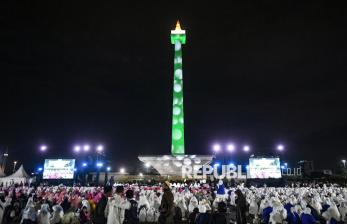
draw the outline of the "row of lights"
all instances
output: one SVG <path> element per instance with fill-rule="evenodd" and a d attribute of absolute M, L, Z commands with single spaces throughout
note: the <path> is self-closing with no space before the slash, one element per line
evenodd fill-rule
<path fill-rule="evenodd" d="M 92 147 L 88 144 L 83 144 L 85 145 L 78 145 L 74 146 L 74 151 L 76 152 L 80 152 L 82 150 L 86 152 L 88 152 L 91 148 Z M 47 151 L 48 147 L 47 145 L 41 145 L 39 148 L 41 152 Z M 103 145 L 97 145 L 96 147 L 96 151 L 98 152 L 102 152 L 104 149 Z"/>
<path fill-rule="evenodd" d="M 217 143 L 215 143 L 212 147 L 213 151 L 216 153 L 220 152 L 222 149 L 223 148 L 221 144 Z M 226 145 L 225 149 L 229 152 L 234 152 L 236 150 L 236 146 L 234 144 L 230 144 L 230 143 Z M 244 145 L 242 148 L 244 152 L 249 152 L 251 148 L 249 145 Z M 280 144 L 278 145 L 277 145 L 276 149 L 279 151 L 283 151 L 285 149 L 284 145 Z"/>
<path fill-rule="evenodd" d="M 95 165 L 100 168 L 103 167 L 103 163 L 101 162 L 99 162 Z M 121 173 L 125 173 L 125 168 L 120 168 L 119 172 Z M 82 167 L 87 167 L 88 165 L 88 164 L 84 162 L 83 164 L 82 162 Z M 111 167 L 109 165 L 106 169 L 107 171 L 111 171 Z"/>
<path fill-rule="evenodd" d="M 82 146 L 81 145 L 77 145 L 74 147 L 74 151 L 76 152 L 80 152 L 82 149 L 84 152 L 88 152 L 91 148 L 92 147 L 88 144 L 86 144 Z M 95 149 L 96 149 L 97 152 L 102 152 L 104 149 L 103 145 L 97 145 Z"/>

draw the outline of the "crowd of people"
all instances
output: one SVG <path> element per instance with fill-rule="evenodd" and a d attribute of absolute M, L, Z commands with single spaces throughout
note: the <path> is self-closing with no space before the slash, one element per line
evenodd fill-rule
<path fill-rule="evenodd" d="M 35 187 L 23 186 L 0 187 L 0 224 L 32 223 L 43 224 L 104 224 L 161 223 L 165 224 L 178 223 L 205 224 L 218 224 L 235 223 L 239 224 L 252 223 L 287 223 L 291 224 L 336 223 L 346 223 L 347 203 L 347 189 L 333 184 L 303 186 L 295 185 L 284 187 L 246 187 L 242 184 L 231 187 L 226 187 L 221 180 L 215 185 L 195 183 L 188 184 L 184 183 L 172 183 L 165 181 L 164 183 L 153 186 L 142 186 L 135 184 L 117 184 L 113 186 L 95 187 L 40 186 Z"/>

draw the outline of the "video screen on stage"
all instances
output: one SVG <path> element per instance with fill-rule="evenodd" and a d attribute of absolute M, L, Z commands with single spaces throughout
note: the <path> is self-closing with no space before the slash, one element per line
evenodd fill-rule
<path fill-rule="evenodd" d="M 43 179 L 73 179 L 74 173 L 75 163 L 75 159 L 46 159 L 44 164 Z"/>
<path fill-rule="evenodd" d="M 281 174 L 280 159 L 278 158 L 250 158 L 249 161 L 249 172 L 250 178 L 258 178 L 262 179 L 271 178 L 281 178 Z"/>

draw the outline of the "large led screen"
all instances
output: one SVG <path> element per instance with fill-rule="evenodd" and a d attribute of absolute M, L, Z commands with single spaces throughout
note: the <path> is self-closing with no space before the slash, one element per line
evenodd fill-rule
<path fill-rule="evenodd" d="M 75 163 L 75 159 L 46 159 L 44 164 L 43 179 L 73 179 L 74 173 Z"/>
<path fill-rule="evenodd" d="M 249 172 L 250 178 L 262 178 L 260 179 L 269 178 L 281 178 L 281 174 L 280 159 L 278 158 L 250 158 L 249 161 Z"/>

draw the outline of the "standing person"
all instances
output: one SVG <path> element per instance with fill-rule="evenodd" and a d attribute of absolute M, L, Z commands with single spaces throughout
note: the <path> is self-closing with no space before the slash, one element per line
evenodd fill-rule
<path fill-rule="evenodd" d="M 90 222 L 91 224 L 90 215 L 86 206 L 83 206 L 80 212 L 80 217 L 79 215 L 80 223 L 83 224 L 90 224 Z"/>
<path fill-rule="evenodd" d="M 50 218 L 49 205 L 45 203 L 41 205 L 41 208 L 39 212 L 38 213 L 38 224 L 50 224 Z"/>
<path fill-rule="evenodd" d="M 117 186 L 116 189 L 115 195 L 108 202 L 106 208 L 105 213 L 107 217 L 107 224 L 123 224 L 125 214 L 125 210 L 130 208 L 130 202 L 129 202 L 123 198 L 124 191 L 124 187 L 122 186 Z"/>
<path fill-rule="evenodd" d="M 227 218 L 226 211 L 227 213 L 227 206 L 225 202 L 222 201 L 218 203 L 218 205 L 217 212 L 213 214 L 213 217 L 214 223 L 221 224 L 226 224 L 228 223 Z"/>
<path fill-rule="evenodd" d="M 33 197 L 30 197 L 28 200 L 27 204 L 24 209 L 22 216 L 22 220 L 21 223 L 26 224 L 37 223 L 37 219 L 36 212 L 34 207 Z"/>
<path fill-rule="evenodd" d="M 94 220 L 93 220 L 95 224 L 105 224 L 107 221 L 105 214 L 105 212 L 106 206 L 108 202 L 108 198 L 112 196 L 112 186 L 105 186 L 104 189 L 104 191 L 100 200 L 99 203 L 97 203 L 94 215 Z"/>
<path fill-rule="evenodd" d="M 199 212 L 199 214 L 197 214 L 195 222 L 195 224 L 214 224 L 214 220 L 213 219 L 212 214 L 210 214 L 207 210 L 205 205 L 200 205 L 198 206 Z"/>
<path fill-rule="evenodd" d="M 165 181 L 163 185 L 163 189 L 164 195 L 163 193 L 161 204 L 159 208 L 160 212 L 159 221 L 160 224 L 173 224 L 174 222 L 174 199 L 173 195 L 171 191 L 171 184 L 167 181 Z"/>
<path fill-rule="evenodd" d="M 236 214 L 237 224 L 245 224 L 247 223 L 246 218 L 246 214 L 247 206 L 245 197 L 239 188 L 235 191 L 236 197 L 237 197 L 235 202 L 236 204 Z"/>
<path fill-rule="evenodd" d="M 199 212 L 199 209 L 198 208 L 194 208 L 192 213 L 189 215 L 188 220 L 188 224 L 195 224 L 195 221 L 197 216 Z"/>
<path fill-rule="evenodd" d="M 137 214 L 138 205 L 136 201 L 134 199 L 134 194 L 133 190 L 127 190 L 126 193 L 126 198 L 127 200 L 130 204 L 130 208 L 125 210 L 125 215 L 123 224 L 137 224 L 139 223 L 138 212 Z"/>

